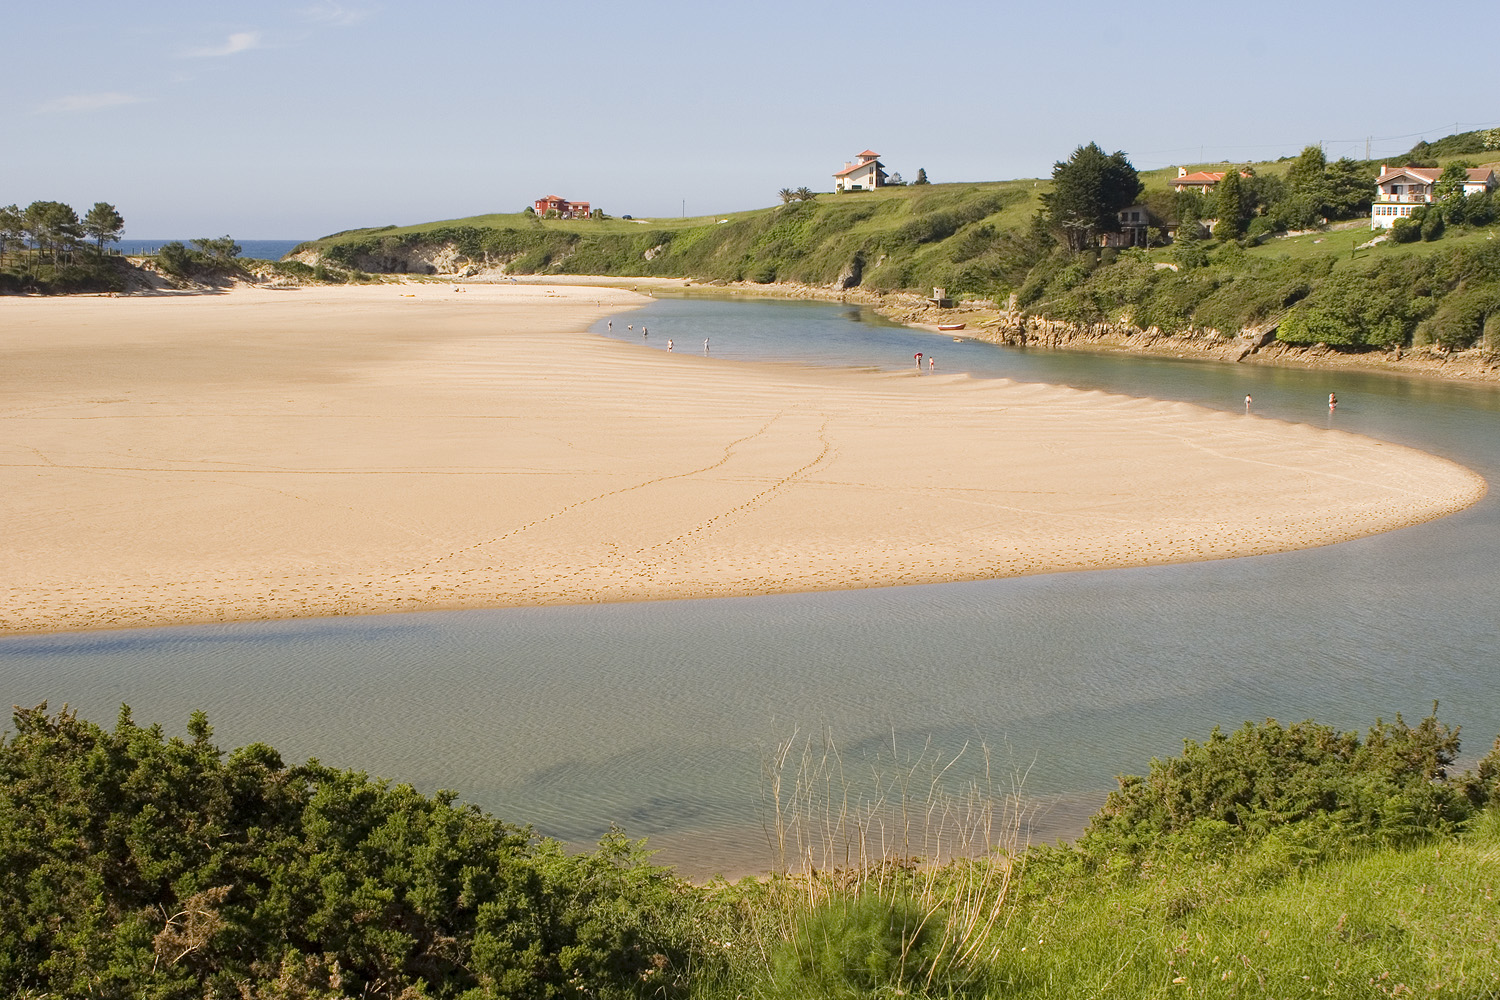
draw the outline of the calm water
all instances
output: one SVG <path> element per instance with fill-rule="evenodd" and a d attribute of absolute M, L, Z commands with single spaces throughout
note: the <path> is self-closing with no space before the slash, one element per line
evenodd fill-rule
<path fill-rule="evenodd" d="M 242 247 L 240 257 L 269 260 L 278 260 L 304 241 L 300 240 L 235 240 Z M 150 239 L 124 238 L 114 247 L 126 255 L 155 254 L 161 247 L 172 240 L 166 239 Z M 183 238 L 176 240 L 191 248 L 191 239 Z"/>
<path fill-rule="evenodd" d="M 1444 720 L 1464 726 L 1467 754 L 1477 758 L 1500 730 L 1496 622 L 1500 599 L 1500 535 L 1494 496 L 1465 512 L 1427 525 L 1308 552 L 1170 567 L 1068 574 L 976 583 L 763 598 L 415 615 L 84 634 L 0 640 L 0 693 L 12 703 L 67 702 L 107 725 L 122 702 L 180 734 L 192 709 L 207 709 L 223 746 L 264 739 L 292 760 L 310 757 L 412 782 L 422 789 L 451 788 L 500 815 L 572 841 L 591 841 L 615 821 L 691 871 L 766 863 L 761 766 L 778 740 L 828 731 L 853 771 L 876 754 L 952 753 L 985 742 L 1004 769 L 1028 768 L 1027 792 L 1061 799 L 1046 835 L 1068 831 L 1121 772 L 1135 772 L 1188 737 L 1270 716 L 1364 727 L 1377 716 L 1419 718 L 1439 699 Z M 1010 350 L 904 330 L 842 306 L 669 299 L 614 321 L 614 335 L 631 340 L 647 324 L 649 349 L 700 350 L 706 336 L 714 356 L 899 369 L 916 353 L 938 354 L 940 371 L 1053 382 L 1240 410 L 1247 391 L 1263 416 L 1328 425 L 1327 392 L 1338 392 L 1337 426 L 1445 454 L 1493 480 L 1500 469 L 1500 393 L 1481 387 L 1159 360 Z"/>

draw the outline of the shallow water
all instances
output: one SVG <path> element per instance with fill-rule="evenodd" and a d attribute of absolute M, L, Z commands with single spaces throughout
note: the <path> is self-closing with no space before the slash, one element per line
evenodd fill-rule
<path fill-rule="evenodd" d="M 1026 792 L 1062 803 L 1035 836 L 1070 832 L 1120 773 L 1138 771 L 1188 738 L 1270 716 L 1364 727 L 1378 715 L 1421 717 L 1438 699 L 1443 720 L 1464 725 L 1467 756 L 1479 756 L 1500 730 L 1495 623 L 1500 600 L 1500 536 L 1494 495 L 1467 511 L 1426 525 L 1305 552 L 1196 564 L 906 588 L 750 598 L 169 628 L 0 640 L 0 694 L 18 704 L 69 702 L 85 716 L 109 725 L 120 703 L 180 734 L 192 709 L 207 710 L 224 747 L 262 739 L 292 761 L 310 757 L 460 794 L 500 815 L 574 842 L 592 841 L 612 823 L 668 846 L 662 856 L 690 872 L 767 865 L 762 767 L 778 741 L 828 732 L 856 776 L 873 757 L 964 754 L 953 776 L 977 775 L 981 742 L 992 749 L 1002 791 L 1015 768 L 1026 770 Z M 1451 457 L 1492 480 L 1500 465 L 1500 393 L 1488 388 L 1361 375 L 1006 349 L 898 328 L 839 305 L 668 299 L 614 320 L 614 336 L 681 351 L 709 337 L 712 356 L 902 369 L 916 351 L 938 355 L 940 372 L 1047 381 L 1241 411 L 1246 392 L 1261 415 L 1366 433 Z M 1332 390 L 1341 402 L 1331 418 L 1324 401 Z"/>

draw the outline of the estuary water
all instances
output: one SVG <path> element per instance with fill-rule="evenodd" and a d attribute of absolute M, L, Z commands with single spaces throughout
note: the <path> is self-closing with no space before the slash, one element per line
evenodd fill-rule
<path fill-rule="evenodd" d="M 256 240 L 242 239 L 236 241 L 241 247 L 240 257 L 247 258 L 269 260 L 279 260 L 304 241 L 298 240 Z M 166 243 L 175 241 L 165 239 L 148 239 L 125 237 L 114 248 L 127 255 L 137 255 L 156 254 Z M 175 240 L 191 248 L 191 239 L 184 238 Z"/>
<path fill-rule="evenodd" d="M 66 703 L 106 726 L 125 702 L 137 717 L 182 734 L 190 711 L 206 709 L 222 746 L 268 741 L 290 762 L 312 757 L 434 790 L 447 787 L 502 817 L 574 843 L 590 842 L 616 823 L 689 873 L 769 867 L 765 767 L 780 742 L 831 739 L 849 775 L 957 756 L 950 777 L 978 776 L 988 747 L 990 774 L 1006 790 L 1023 773 L 1025 793 L 1050 807 L 1037 817 L 1031 839 L 1073 834 L 1121 773 L 1134 773 L 1213 729 L 1271 717 L 1364 728 L 1378 716 L 1420 718 L 1439 700 L 1442 720 L 1463 726 L 1466 759 L 1478 758 L 1499 732 L 1500 505 L 1493 493 L 1473 508 L 1430 524 L 1304 552 L 1166 567 L 1074 573 L 982 582 L 754 598 L 408 615 L 73 634 L 0 640 L 0 693 L 13 704 Z M 1500 471 L 1500 391 L 1481 386 L 1147 358 L 1009 349 L 906 329 L 840 305 L 665 298 L 596 330 L 655 350 L 710 351 L 714 357 L 884 369 L 911 368 L 915 352 L 937 356 L 939 372 L 1050 382 L 1242 411 L 1247 392 L 1262 417 L 1338 427 L 1442 454 L 1493 480 Z"/>

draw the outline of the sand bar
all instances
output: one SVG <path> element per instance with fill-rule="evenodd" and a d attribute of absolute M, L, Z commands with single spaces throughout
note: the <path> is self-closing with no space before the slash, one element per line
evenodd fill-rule
<path fill-rule="evenodd" d="M 0 299 L 0 633 L 12 633 L 384 612 L 758 594 L 922 583 L 1247 555 L 1326 544 L 1428 520 L 1473 504 L 1486 489 L 1480 478 L 1449 461 L 1356 436 L 1172 403 L 954 375 L 878 374 L 737 363 L 640 347 L 584 333 L 592 321 L 645 300 L 626 289 L 413 284 L 128 298 Z"/>

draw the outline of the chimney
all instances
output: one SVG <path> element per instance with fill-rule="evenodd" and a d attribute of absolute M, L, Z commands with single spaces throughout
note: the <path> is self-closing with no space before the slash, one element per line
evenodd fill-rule
<path fill-rule="evenodd" d="M 1185 167 L 1178 167 L 1178 178 L 1185 177 L 1187 173 Z"/>

